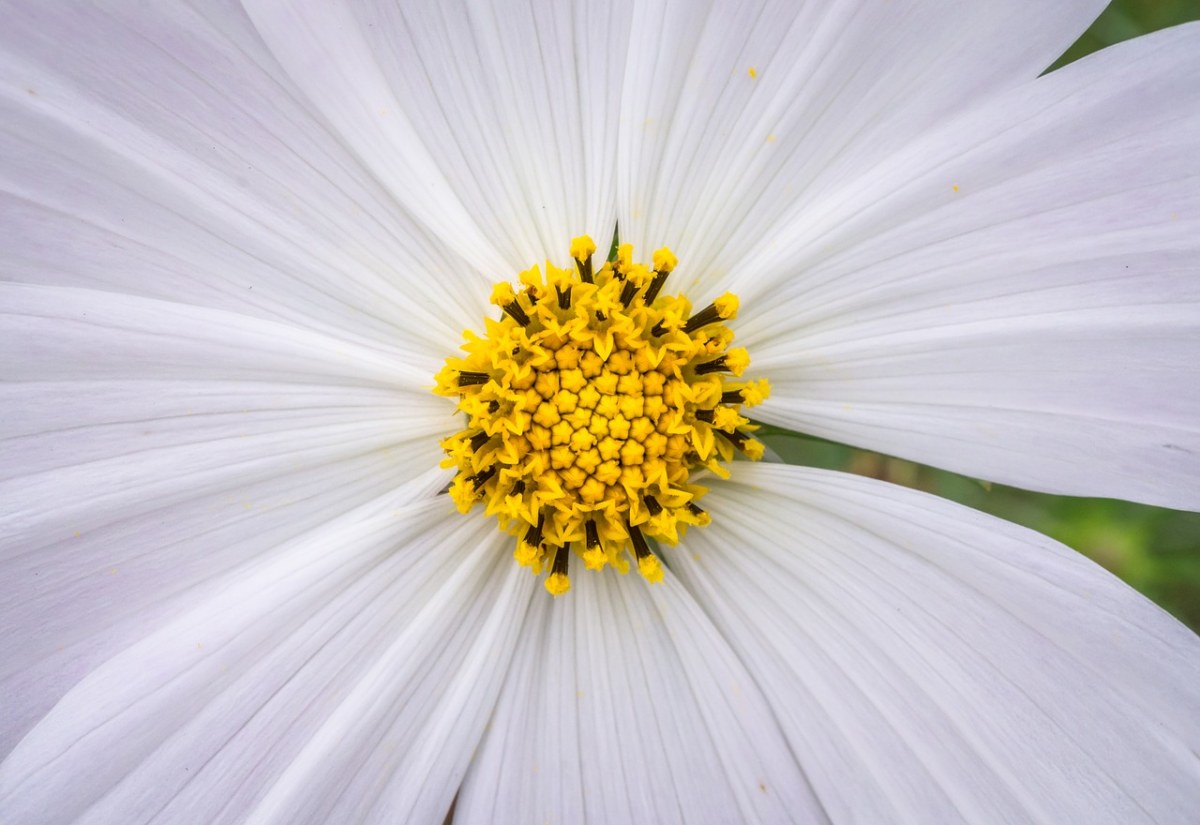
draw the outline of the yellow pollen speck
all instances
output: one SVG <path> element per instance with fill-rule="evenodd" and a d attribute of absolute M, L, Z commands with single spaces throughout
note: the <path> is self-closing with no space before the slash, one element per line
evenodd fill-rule
<path fill-rule="evenodd" d="M 753 79 L 757 78 L 758 74 L 757 69 L 752 66 L 748 68 L 748 72 L 749 76 Z"/>
<path fill-rule="evenodd" d="M 725 323 L 738 315 L 739 300 L 728 292 L 702 308 L 662 288 L 679 261 L 667 247 L 654 252 L 651 266 L 634 261 L 632 245 L 620 244 L 614 260 L 594 266 L 595 243 L 586 235 L 571 241 L 572 267 L 561 269 L 551 263 L 519 273 L 519 284 L 497 284 L 490 300 L 504 311 L 499 320 L 487 320 L 483 334 L 465 332 L 464 356 L 450 358 L 436 377 L 435 394 L 456 398 L 466 428 L 442 440 L 443 466 L 457 470 L 445 492 L 463 514 L 479 503 L 515 541 L 513 560 L 537 574 L 547 573 L 543 586 L 555 597 L 570 590 L 570 557 L 578 555 L 587 571 L 612 567 L 624 575 L 634 562 L 646 581 L 661 582 L 664 574 L 659 558 L 649 550 L 648 539 L 674 547 L 691 527 L 704 527 L 712 519 L 699 503 L 708 490 L 690 477 L 697 470 L 728 476 L 723 465 L 738 451 L 755 460 L 764 453 L 741 409 L 765 401 L 770 389 L 766 380 L 736 381 L 750 365 L 746 349 L 729 348 L 734 336 Z"/>
<path fill-rule="evenodd" d="M 952 191 L 958 193 L 960 188 L 958 184 L 953 184 L 952 187 Z"/>

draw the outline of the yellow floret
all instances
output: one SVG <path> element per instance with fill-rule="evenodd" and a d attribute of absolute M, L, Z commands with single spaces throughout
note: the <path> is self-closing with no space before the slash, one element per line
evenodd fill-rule
<path fill-rule="evenodd" d="M 664 579 L 661 561 L 647 549 L 647 539 L 674 546 L 691 526 L 707 525 L 710 516 L 693 503 L 706 491 L 691 476 L 702 469 L 724 477 L 735 449 L 756 460 L 763 452 L 740 408 L 763 402 L 770 390 L 766 380 L 727 383 L 747 369 L 750 360 L 745 349 L 729 349 L 734 333 L 723 323 L 737 316 L 737 297 L 727 293 L 696 313 L 685 297 L 660 294 L 678 260 L 668 248 L 654 252 L 652 268 L 634 261 L 632 245 L 620 244 L 615 260 L 593 268 L 594 241 L 582 235 L 570 244 L 576 268 L 560 269 L 551 263 L 519 273 L 519 284 L 498 283 L 490 298 L 505 311 L 499 319 L 485 319 L 485 335 L 465 332 L 464 357 L 451 358 L 437 375 L 434 393 L 456 398 L 467 423 L 441 442 L 444 466 L 458 471 L 448 488 L 449 498 L 464 514 L 478 504 L 515 538 L 514 561 L 545 577 L 545 589 L 557 597 L 570 589 L 568 566 L 576 554 L 589 571 L 611 566 L 624 575 L 635 560 L 640 574 L 653 583 Z"/>

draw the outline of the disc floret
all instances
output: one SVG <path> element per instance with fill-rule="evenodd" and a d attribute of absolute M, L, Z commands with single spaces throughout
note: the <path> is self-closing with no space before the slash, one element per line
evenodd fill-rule
<path fill-rule="evenodd" d="M 763 451 L 741 409 L 762 402 L 770 391 L 766 380 L 738 381 L 750 362 L 745 349 L 729 349 L 734 336 L 725 323 L 736 316 L 739 301 L 728 292 L 696 312 L 686 297 L 660 294 L 678 259 L 666 247 L 654 253 L 651 267 L 633 261 L 632 245 L 620 245 L 614 260 L 594 269 L 595 243 L 585 235 L 572 241 L 573 270 L 560 269 L 549 262 L 519 274 L 520 288 L 501 282 L 490 297 L 503 313 L 499 320 L 485 320 L 484 335 L 465 332 L 465 358 L 450 358 L 437 377 L 436 393 L 457 398 L 468 426 L 441 443 L 447 455 L 441 465 L 458 471 L 447 491 L 464 514 L 478 503 L 517 539 L 514 558 L 537 574 L 548 570 L 545 586 L 556 597 L 570 589 L 569 562 L 573 552 L 593 571 L 610 565 L 625 574 L 633 561 L 647 581 L 661 581 L 662 569 L 646 538 L 674 546 L 690 526 L 708 524 L 708 514 L 697 504 L 707 491 L 694 477 L 707 471 L 727 478 L 725 464 L 738 451 L 755 460 Z"/>

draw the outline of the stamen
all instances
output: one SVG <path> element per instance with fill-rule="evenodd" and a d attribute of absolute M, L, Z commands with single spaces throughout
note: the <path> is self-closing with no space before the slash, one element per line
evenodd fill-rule
<path fill-rule="evenodd" d="M 524 539 L 526 543 L 536 547 L 541 545 L 542 532 L 544 528 L 546 515 L 544 511 L 539 513 L 538 521 L 536 525 L 529 528 Z"/>
<path fill-rule="evenodd" d="M 652 305 L 665 283 L 669 275 L 677 264 L 677 259 L 668 248 L 664 247 L 655 252 L 653 256 L 654 276 L 643 297 L 644 303 L 648 306 Z"/>
<path fill-rule="evenodd" d="M 726 293 L 704 309 L 690 317 L 682 330 L 689 334 L 694 331 L 715 322 L 735 318 L 738 308 L 738 299 L 730 293 Z"/>
<path fill-rule="evenodd" d="M 528 326 L 531 320 L 517 302 L 515 301 L 503 306 L 504 311 L 508 314 L 523 327 Z"/>
<path fill-rule="evenodd" d="M 497 466 L 493 464 L 477 473 L 469 476 L 467 480 L 471 482 L 475 490 L 479 490 L 490 480 L 494 477 L 497 471 Z"/>
<path fill-rule="evenodd" d="M 596 245 L 590 237 L 585 235 L 572 239 L 570 250 L 571 257 L 575 260 L 580 279 L 584 283 L 589 284 L 594 283 L 593 272 L 592 256 L 596 250 Z"/>
<path fill-rule="evenodd" d="M 656 271 L 652 280 L 643 296 L 643 301 L 647 306 L 652 305 L 665 283 L 669 274 L 667 271 Z"/>
<path fill-rule="evenodd" d="M 551 573 L 547 578 L 544 585 L 547 591 L 556 597 L 564 594 L 570 590 L 570 584 L 568 571 L 570 552 L 569 545 L 560 545 L 554 551 L 554 559 Z"/>
<path fill-rule="evenodd" d="M 735 349 L 711 361 L 699 364 L 695 368 L 697 375 L 703 375 L 726 371 L 730 372 L 739 377 L 748 365 L 749 361 L 748 355 L 744 349 Z"/>
<path fill-rule="evenodd" d="M 765 380 L 749 382 L 742 388 L 723 392 L 720 403 L 728 405 L 741 404 L 748 406 L 755 406 L 760 404 L 768 398 L 770 393 L 769 383 Z"/>
<path fill-rule="evenodd" d="M 527 327 L 531 320 L 529 316 L 520 305 L 516 294 L 509 283 L 499 283 L 493 290 L 491 298 L 492 303 L 499 306 L 515 321 L 523 327 Z"/>
<path fill-rule="evenodd" d="M 457 381 L 458 386 L 462 387 L 485 384 L 491 379 L 490 374 L 485 372 L 463 371 L 459 371 Z"/>
<path fill-rule="evenodd" d="M 631 279 L 625 283 L 621 293 L 620 300 L 623 306 L 628 308 L 633 299 L 638 289 L 637 284 Z"/>
<path fill-rule="evenodd" d="M 634 549 L 639 571 L 644 578 L 653 583 L 662 582 L 663 574 L 660 563 L 650 550 L 646 541 L 639 528 L 629 524 L 627 519 L 626 526 Z"/>
<path fill-rule="evenodd" d="M 716 431 L 752 460 L 760 460 L 764 451 L 763 444 L 747 434 L 737 430 L 732 431 L 718 430 Z"/>
<path fill-rule="evenodd" d="M 660 294 L 677 261 L 667 248 L 654 253 L 653 268 L 634 261 L 631 245 L 618 245 L 612 259 L 592 267 L 596 244 L 583 235 L 570 246 L 575 269 L 560 269 L 549 263 L 519 273 L 519 284 L 498 284 L 491 301 L 505 310 L 499 320 L 487 320 L 486 335 L 466 333 L 465 356 L 451 358 L 435 378 L 435 393 L 456 399 L 467 426 L 441 442 L 446 455 L 442 465 L 459 470 L 446 492 L 464 514 L 481 502 L 515 540 L 514 560 L 543 577 L 546 589 L 557 596 L 570 590 L 569 557 L 578 550 L 587 571 L 613 567 L 623 575 L 633 563 L 650 583 L 663 580 L 662 559 L 650 550 L 651 537 L 665 548 L 677 544 L 690 528 L 709 524 L 710 516 L 694 503 L 707 491 L 689 476 L 702 468 L 719 473 L 737 448 L 753 459 L 762 454 L 762 444 L 748 435 L 754 428 L 740 410 L 767 397 L 766 381 L 728 383 L 749 366 L 745 349 L 729 349 L 734 333 L 721 323 L 736 315 L 737 299 L 726 295 L 692 315 L 686 297 Z"/>

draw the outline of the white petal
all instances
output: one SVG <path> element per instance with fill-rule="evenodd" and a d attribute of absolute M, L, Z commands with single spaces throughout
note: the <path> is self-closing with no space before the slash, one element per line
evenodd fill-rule
<path fill-rule="evenodd" d="M 403 494 L 391 494 L 358 509 L 226 578 L 224 586 L 91 674 L 68 694 L 0 767 L 0 805 L 14 821 L 140 822 L 145 820 L 222 822 L 261 821 L 283 822 L 437 820 L 447 811 L 501 683 L 532 585 L 501 552 L 494 525 L 480 519 L 448 518 L 449 501 L 442 499 L 405 506 Z"/>
<path fill-rule="evenodd" d="M 396 4 L 392 3 L 325 4 L 264 0 L 247 3 L 251 16 L 282 65 L 373 174 L 436 234 L 463 251 L 474 266 L 496 278 L 546 259 L 564 260 L 571 237 L 588 231 L 604 244 L 614 222 L 615 119 L 630 15 L 602 4 L 512 3 L 499 8 L 487 3 Z"/>
<path fill-rule="evenodd" d="M 925 494 L 855 476 L 777 465 L 737 467 L 736 483 L 723 484 L 708 497 L 713 526 L 688 534 L 688 551 L 668 558 L 760 683 L 820 801 L 835 821 L 1188 822 L 1200 803 L 1200 639 L 1143 597 L 1084 557 L 1038 534 Z"/>
<path fill-rule="evenodd" d="M 669 575 L 662 585 L 650 586 L 635 574 L 621 578 L 610 570 L 600 574 L 580 571 L 572 577 L 572 592 L 554 602 L 541 591 L 534 596 L 522 633 L 522 642 L 487 733 L 461 791 L 454 819 L 465 822 L 662 822 L 815 821 L 822 816 L 750 674 L 684 590 Z"/>
<path fill-rule="evenodd" d="M 743 334 L 757 367 L 774 380 L 775 396 L 761 414 L 765 420 L 991 480 L 1057 493 L 1119 497 L 1174 507 L 1200 508 L 1200 109 L 1200 26 L 1188 26 L 1141 38 L 1067 67 L 976 111 L 878 168 L 810 225 L 796 226 L 787 243 L 762 260 L 761 279 L 745 277 Z"/>
<path fill-rule="evenodd" d="M 211 588 L 220 575 L 386 491 L 408 489 L 416 497 L 439 483 L 437 436 L 445 430 L 449 406 L 418 386 L 419 374 L 377 352 L 283 325 L 223 312 L 85 290 L 0 284 L 0 501 L 0 578 L 5 586 L 0 608 L 0 691 L 5 695 L 5 724 L 0 731 L 1 753 L 81 675 L 128 643 L 138 627 L 168 614 L 191 588 Z"/>
<path fill-rule="evenodd" d="M 464 323 L 477 318 L 488 286 L 458 257 L 430 239 L 299 99 L 239 9 L 215 1 L 189 9 L 179 4 L 107 4 L 60 2 L 19 4 L 6 12 L 0 40 L 0 155 L 6 159 L 0 177 L 0 277 L 10 280 L 105 289 L 204 305 L 287 322 L 365 344 L 421 343 L 438 355 L 455 346 Z"/>
<path fill-rule="evenodd" d="M 681 258 L 675 287 L 696 287 L 700 293 L 725 291 L 724 281 L 743 257 L 767 244 L 788 216 L 819 210 L 824 197 L 966 105 L 1036 76 L 1085 29 L 1105 5 L 1103 1 L 964 3 L 954 0 L 896 3 L 778 1 L 743 3 L 652 2 L 638 5 L 623 90 L 618 193 L 622 237 L 648 249 L 668 243 Z"/>

